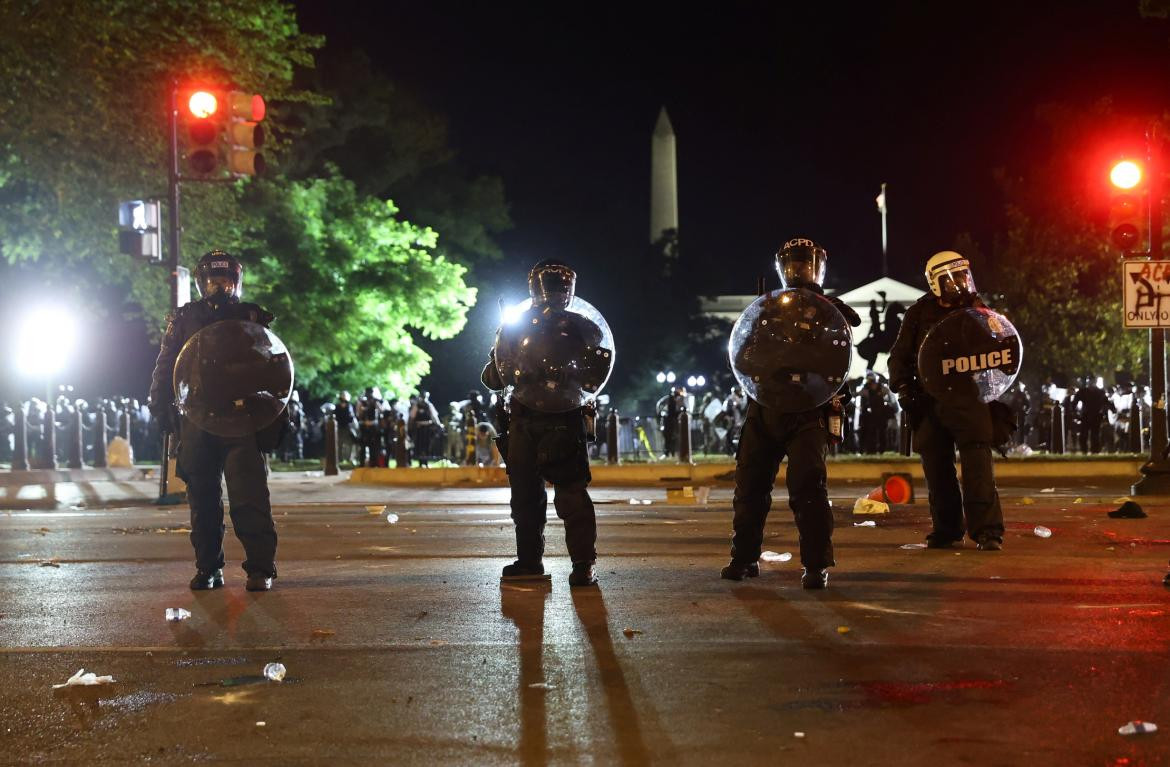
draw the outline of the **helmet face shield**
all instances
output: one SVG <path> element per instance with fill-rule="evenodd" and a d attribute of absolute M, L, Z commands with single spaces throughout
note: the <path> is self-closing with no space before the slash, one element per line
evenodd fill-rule
<path fill-rule="evenodd" d="M 529 276 L 529 291 L 534 305 L 548 305 L 558 308 L 566 308 L 575 294 L 576 273 L 565 264 L 542 262 L 533 267 Z"/>
<path fill-rule="evenodd" d="M 926 275 L 929 286 L 934 295 L 948 302 L 963 301 L 977 293 L 969 262 L 959 254 L 951 251 L 944 251 L 931 258 L 927 264 Z"/>
<path fill-rule="evenodd" d="M 202 299 L 218 295 L 241 298 L 243 293 L 243 269 L 241 264 L 234 256 L 222 251 L 211 251 L 201 258 L 195 269 L 195 280 L 197 289 Z"/>
<path fill-rule="evenodd" d="M 798 287 L 811 285 L 822 286 L 827 270 L 827 251 L 809 239 L 797 238 L 787 242 L 777 254 L 775 261 L 776 269 L 784 288 Z"/>

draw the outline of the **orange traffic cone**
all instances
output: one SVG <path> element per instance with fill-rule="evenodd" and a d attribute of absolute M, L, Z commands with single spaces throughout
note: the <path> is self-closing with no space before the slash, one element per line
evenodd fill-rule
<path fill-rule="evenodd" d="M 879 485 L 868 493 L 866 497 L 868 500 L 881 502 L 885 502 L 885 497 L 883 485 Z"/>
<path fill-rule="evenodd" d="M 882 477 L 882 484 L 879 488 L 882 492 L 882 499 L 888 503 L 896 504 L 913 503 L 913 487 L 911 483 L 911 476 L 907 473 L 885 473 Z"/>

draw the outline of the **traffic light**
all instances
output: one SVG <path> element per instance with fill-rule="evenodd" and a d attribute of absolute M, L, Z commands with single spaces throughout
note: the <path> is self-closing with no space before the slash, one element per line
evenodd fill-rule
<path fill-rule="evenodd" d="M 1147 213 L 1144 190 L 1144 173 L 1141 164 L 1131 160 L 1122 160 L 1113 165 L 1110 171 L 1110 181 L 1115 190 L 1111 201 L 1110 220 L 1110 238 L 1112 243 L 1126 254 L 1142 251 L 1144 244 Z"/>
<path fill-rule="evenodd" d="M 235 176 L 263 174 L 265 167 L 264 156 L 258 151 L 263 145 L 265 140 L 265 131 L 261 124 L 266 114 L 266 104 L 260 95 L 234 91 L 228 93 L 228 101 L 230 108 L 227 130 L 227 168 Z"/>
<path fill-rule="evenodd" d="M 184 101 L 187 132 L 187 169 L 192 179 L 213 179 L 229 174 L 236 177 L 263 173 L 266 161 L 258 150 L 264 145 L 265 133 L 260 123 L 265 117 L 266 108 L 263 98 L 258 94 L 210 89 L 197 89 L 188 93 Z"/>

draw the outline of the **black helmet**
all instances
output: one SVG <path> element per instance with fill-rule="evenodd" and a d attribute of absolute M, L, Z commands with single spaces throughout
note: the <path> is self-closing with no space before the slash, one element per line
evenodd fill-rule
<path fill-rule="evenodd" d="M 827 251 L 808 238 L 797 238 L 787 241 L 775 257 L 776 268 L 784 288 L 812 285 L 821 286 L 825 277 L 827 266 Z"/>
<path fill-rule="evenodd" d="M 229 253 L 216 249 L 203 255 L 195 268 L 195 280 L 200 296 L 204 298 L 222 292 L 237 298 L 242 297 L 243 287 L 243 267 L 240 261 Z"/>
<path fill-rule="evenodd" d="M 534 305 L 550 305 L 556 308 L 566 308 L 575 294 L 576 272 L 562 262 L 552 259 L 538 262 L 531 270 L 528 278 L 530 295 Z"/>

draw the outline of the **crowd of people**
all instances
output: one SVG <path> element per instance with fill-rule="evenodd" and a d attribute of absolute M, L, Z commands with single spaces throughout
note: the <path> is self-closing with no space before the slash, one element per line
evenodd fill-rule
<path fill-rule="evenodd" d="M 1139 453 L 1147 448 L 1151 401 L 1148 387 L 1134 382 L 1130 376 L 1118 372 L 1115 385 L 1107 386 L 1095 374 L 1082 375 L 1075 386 L 1058 386 L 1067 378 L 1058 376 L 1046 381 L 1043 386 L 1028 386 L 1020 380 L 1004 398 L 1019 420 L 1012 444 L 1014 452 Z M 656 404 L 656 426 L 644 452 L 668 460 L 677 456 L 679 448 L 679 415 L 685 410 L 690 415 L 691 453 L 735 455 L 749 400 L 740 386 L 731 387 L 725 395 L 711 388 L 699 396 L 676 384 Z M 850 395 L 843 403 L 843 439 L 836 452 L 851 454 L 878 454 L 902 451 L 902 411 L 886 377 L 868 370 L 864 377 L 850 382 Z M 633 442 L 635 453 L 640 446 L 636 433 Z M 1058 419 L 1056 434 L 1053 430 L 1054 418 Z"/>

